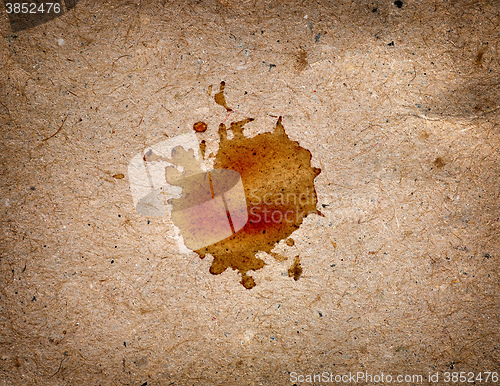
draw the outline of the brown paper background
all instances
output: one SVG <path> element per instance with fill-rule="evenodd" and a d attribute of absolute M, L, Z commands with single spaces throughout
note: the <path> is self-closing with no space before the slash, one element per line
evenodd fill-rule
<path fill-rule="evenodd" d="M 0 127 L 1 133 L 0 379 L 2 384 L 175 385 L 293 385 L 289 372 L 307 374 L 360 372 L 425 376 L 452 371 L 499 371 L 499 282 L 498 271 L 500 220 L 500 90 L 500 7 L 497 1 L 405 1 L 400 9 L 392 1 L 171 1 L 86 1 L 49 23 L 12 34 L 4 8 L 1 17 Z M 133 155 L 152 144 L 190 130 L 197 120 L 207 122 L 207 153 L 218 151 L 217 127 L 228 115 L 212 98 L 221 80 L 226 82 L 225 98 L 234 111 L 226 121 L 255 117 L 244 133 L 249 137 L 272 129 L 279 114 L 290 138 L 312 152 L 312 165 L 323 169 L 315 183 L 322 217 L 311 214 L 293 235 L 295 246 L 280 245 L 275 249 L 290 258 L 283 263 L 263 254 L 267 266 L 253 274 L 258 286 L 246 291 L 233 270 L 214 277 L 207 272 L 212 259 L 179 253 L 169 218 L 145 218 L 134 211 L 126 168 Z M 298 253 L 305 273 L 297 282 L 288 277 L 288 269 Z M 125 179 L 112 178 L 122 172 Z"/>

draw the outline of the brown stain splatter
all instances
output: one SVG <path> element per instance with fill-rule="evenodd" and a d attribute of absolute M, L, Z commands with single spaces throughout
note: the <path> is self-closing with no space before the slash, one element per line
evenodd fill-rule
<path fill-rule="evenodd" d="M 294 246 L 295 245 L 295 241 L 291 238 L 288 238 L 286 241 L 286 245 L 290 247 Z"/>
<path fill-rule="evenodd" d="M 424 130 L 421 133 L 420 131 L 419 137 L 423 140 L 425 140 L 429 138 L 430 136 L 429 132 L 428 132 Z"/>
<path fill-rule="evenodd" d="M 482 67 L 482 64 L 484 56 L 488 48 L 488 45 L 481 45 L 476 55 L 474 60 L 474 64 L 479 67 Z"/>
<path fill-rule="evenodd" d="M 296 56 L 296 59 L 295 68 L 297 72 L 301 72 L 308 66 L 307 53 L 301 46 Z"/>
<path fill-rule="evenodd" d="M 204 140 L 203 139 L 200 143 L 200 148 L 201 154 L 203 159 L 205 159 L 206 147 L 206 141 Z"/>
<path fill-rule="evenodd" d="M 216 95 L 215 93 L 214 99 L 216 103 L 226 108 L 227 112 L 229 112 L 233 111 L 232 109 L 228 107 L 225 99 L 224 92 L 225 87 L 225 83 L 223 80 L 220 84 L 220 90 Z"/>
<path fill-rule="evenodd" d="M 122 179 L 124 178 L 124 174 L 120 173 L 118 174 L 114 174 L 112 177 L 116 179 Z"/>
<path fill-rule="evenodd" d="M 434 161 L 433 163 L 437 168 L 441 168 L 445 166 L 446 164 L 441 157 L 437 157 Z"/>
<path fill-rule="evenodd" d="M 297 255 L 295 258 L 294 262 L 290 268 L 288 270 L 288 275 L 289 277 L 293 277 L 295 281 L 298 281 L 301 276 L 303 272 L 301 265 L 299 256 Z"/>
<path fill-rule="evenodd" d="M 196 122 L 193 126 L 194 131 L 199 132 L 204 132 L 206 131 L 208 126 L 207 125 L 205 122 L 199 121 L 201 122 Z"/>
<path fill-rule="evenodd" d="M 282 118 L 279 117 L 274 131 L 248 138 L 243 135 L 243 126 L 254 119 L 248 118 L 239 122 L 232 122 L 230 128 L 235 136 L 228 140 L 226 126 L 222 123 L 219 128 L 220 144 L 214 163 L 214 169 L 231 169 L 237 171 L 241 176 L 247 203 L 248 220 L 244 227 L 226 239 L 195 251 L 202 259 L 209 253 L 214 259 L 209 272 L 215 275 L 222 273 L 229 267 L 239 272 L 242 278 L 241 284 L 248 289 L 255 287 L 255 280 L 247 273 L 263 268 L 266 263 L 255 255 L 261 251 L 277 257 L 271 251 L 279 241 L 285 239 L 301 225 L 305 217 L 312 213 L 322 215 L 316 208 L 317 198 L 313 180 L 320 174 L 321 170 L 311 166 L 311 153 L 300 146 L 298 142 L 289 139 L 282 124 Z M 296 271 L 299 278 L 301 271 Z"/>
<path fill-rule="evenodd" d="M 269 254 L 274 257 L 276 261 L 281 262 L 285 261 L 289 258 L 287 257 L 277 253 L 271 252 Z"/>

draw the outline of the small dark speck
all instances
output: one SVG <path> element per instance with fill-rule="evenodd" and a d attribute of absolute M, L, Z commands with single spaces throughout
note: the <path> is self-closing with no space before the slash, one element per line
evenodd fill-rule
<path fill-rule="evenodd" d="M 323 34 L 319 33 L 314 37 L 316 38 L 314 38 L 316 43 L 318 43 L 322 35 Z"/>
<path fill-rule="evenodd" d="M 114 260 L 111 260 L 111 264 L 115 263 L 114 262 Z"/>
<path fill-rule="evenodd" d="M 151 223 L 149 219 L 148 218 L 147 223 L 149 225 Z"/>
<path fill-rule="evenodd" d="M 323 315 L 319 310 L 318 313 L 321 318 Z"/>
<path fill-rule="evenodd" d="M 394 4 L 399 8 L 402 8 L 403 4 L 403 2 L 399 0 L 395 1 L 394 0 Z"/>
<path fill-rule="evenodd" d="M 269 70 L 273 70 L 271 69 L 277 66 L 274 64 L 270 64 L 269 66 Z"/>
<path fill-rule="evenodd" d="M 33 185 L 32 187 L 31 185 L 30 190 L 35 191 L 36 189 Z"/>
<path fill-rule="evenodd" d="M 140 386 L 147 386 L 148 382 L 147 384 L 147 381 L 145 382 Z"/>
<path fill-rule="evenodd" d="M 127 345 L 126 342 L 123 342 L 124 347 L 128 346 Z"/>
<path fill-rule="evenodd" d="M 374 13 L 376 13 L 378 10 L 378 8 L 373 8 L 372 11 Z"/>
<path fill-rule="evenodd" d="M 488 259 L 491 258 L 491 255 L 487 253 L 486 254 L 485 252 L 484 257 Z"/>
<path fill-rule="evenodd" d="M 394 46 L 394 41 L 390 41 L 392 42 L 388 43 L 388 46 Z"/>
<path fill-rule="evenodd" d="M 325 208 L 330 205 L 328 204 L 322 204 L 322 207 Z"/>
<path fill-rule="evenodd" d="M 37 300 L 35 296 L 33 296 L 31 301 L 36 301 Z"/>

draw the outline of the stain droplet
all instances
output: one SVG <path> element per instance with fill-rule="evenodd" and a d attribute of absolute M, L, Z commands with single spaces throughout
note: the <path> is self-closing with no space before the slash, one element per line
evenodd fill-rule
<path fill-rule="evenodd" d="M 215 93 L 214 99 L 216 103 L 226 108 L 227 112 L 229 112 L 233 111 L 232 109 L 228 107 L 225 99 L 224 92 L 225 87 L 225 83 L 223 80 L 220 84 L 220 90 L 216 95 Z"/>
<path fill-rule="evenodd" d="M 437 157 L 434 162 L 433 162 L 436 167 L 439 168 L 440 168 L 446 165 L 446 164 L 441 157 Z"/>
<path fill-rule="evenodd" d="M 294 246 L 295 245 L 295 241 L 291 238 L 288 238 L 286 241 L 286 245 L 290 247 Z"/>
<path fill-rule="evenodd" d="M 424 131 L 420 132 L 419 137 L 423 140 L 429 139 L 430 135 L 427 131 L 423 130 Z"/>
<path fill-rule="evenodd" d="M 124 178 L 124 174 L 120 173 L 118 174 L 113 175 L 113 178 L 118 179 L 122 179 Z"/>
<path fill-rule="evenodd" d="M 288 275 L 289 277 L 293 277 L 295 281 L 298 281 L 301 276 L 303 272 L 303 270 L 300 263 L 300 259 L 298 255 L 297 255 L 294 260 L 294 262 L 288 271 Z"/>
<path fill-rule="evenodd" d="M 486 52 L 488 48 L 488 46 L 486 45 L 481 45 L 478 51 L 474 60 L 474 64 L 479 67 L 483 66 L 482 65 L 484 55 Z"/>
<path fill-rule="evenodd" d="M 243 135 L 243 126 L 254 120 L 250 118 L 230 124 L 230 129 L 233 133 L 233 139 L 227 139 L 227 130 L 224 124 L 219 125 L 220 146 L 214 160 L 214 169 L 228 169 L 237 171 L 241 177 L 247 204 L 248 221 L 242 228 L 231 236 L 208 246 L 194 250 L 203 259 L 208 253 L 214 258 L 209 272 L 215 275 L 223 272 L 229 267 L 241 273 L 241 284 L 248 289 L 254 288 L 255 282 L 248 272 L 263 268 L 266 263 L 255 255 L 259 252 L 265 252 L 280 260 L 285 258 L 271 252 L 278 242 L 287 238 L 302 224 L 304 218 L 312 213 L 323 215 L 316 209 L 317 197 L 314 185 L 314 180 L 322 170 L 311 166 L 311 153 L 300 146 L 298 142 L 289 139 L 282 124 L 282 118 L 279 117 L 274 131 L 248 138 Z M 299 264 L 294 270 L 293 275 L 296 281 L 303 271 Z"/>
<path fill-rule="evenodd" d="M 275 258 L 275 260 L 279 261 L 280 262 L 286 261 L 289 258 L 287 257 L 277 253 L 271 252 L 268 253 Z"/>
<path fill-rule="evenodd" d="M 300 48 L 298 54 L 297 52 L 295 68 L 297 72 L 301 72 L 308 66 L 307 53 L 302 47 L 298 47 Z"/>
<path fill-rule="evenodd" d="M 205 159 L 206 147 L 206 141 L 204 140 L 203 139 L 200 143 L 200 148 L 201 154 L 203 159 Z"/>
<path fill-rule="evenodd" d="M 193 125 L 193 129 L 197 132 L 205 132 L 207 129 L 207 124 L 205 122 L 199 121 L 201 122 L 197 122 Z"/>

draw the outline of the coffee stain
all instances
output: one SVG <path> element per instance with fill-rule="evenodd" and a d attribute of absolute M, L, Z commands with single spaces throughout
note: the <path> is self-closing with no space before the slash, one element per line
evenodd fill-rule
<path fill-rule="evenodd" d="M 420 139 L 425 140 L 429 138 L 430 136 L 429 132 L 428 132 L 425 130 L 424 130 L 419 133 L 419 135 Z"/>
<path fill-rule="evenodd" d="M 433 163 L 437 168 L 441 168 L 445 166 L 447 164 L 444 161 L 441 157 L 437 157 L 434 161 Z"/>
<path fill-rule="evenodd" d="M 207 125 L 205 122 L 199 121 L 200 122 L 196 122 L 193 126 L 194 131 L 201 133 L 206 131 L 208 126 Z"/>
<path fill-rule="evenodd" d="M 241 274 L 241 284 L 248 289 L 255 287 L 255 281 L 248 273 L 263 268 L 266 263 L 255 255 L 259 252 L 265 252 L 273 256 L 279 261 L 287 258 L 271 251 L 279 241 L 286 239 L 301 225 L 305 217 L 312 213 L 322 215 L 316 208 L 317 198 L 313 180 L 320 174 L 321 170 L 311 166 L 311 152 L 301 147 L 297 141 L 289 140 L 280 116 L 273 132 L 264 133 L 250 138 L 243 136 L 243 128 L 245 124 L 252 122 L 254 118 L 247 118 L 241 121 L 231 123 L 230 128 L 234 137 L 228 140 L 226 127 L 223 123 L 219 127 L 220 146 L 214 161 L 214 169 L 227 169 L 237 171 L 241 177 L 247 203 L 248 221 L 241 229 L 225 239 L 194 251 L 202 258 L 209 254 L 214 258 L 209 273 L 216 275 L 220 274 L 230 267 Z M 302 270 L 300 263 L 294 272 L 294 277 L 300 277 Z M 226 104 L 219 96 L 219 104 Z"/>
<path fill-rule="evenodd" d="M 296 56 L 296 60 L 295 67 L 296 71 L 300 73 L 301 72 L 309 65 L 307 58 L 308 56 L 306 51 L 301 47 L 299 47 L 299 50 Z"/>
<path fill-rule="evenodd" d="M 215 93 L 214 99 L 216 103 L 226 108 L 226 111 L 229 112 L 233 111 L 232 109 L 228 107 L 225 99 L 224 92 L 225 87 L 225 83 L 223 80 L 220 84 L 220 90 L 216 95 Z"/>
<path fill-rule="evenodd" d="M 282 255 L 277 253 L 271 252 L 268 253 L 276 260 L 276 261 L 281 262 L 288 260 L 288 257 Z"/>
<path fill-rule="evenodd" d="M 206 150 L 206 141 L 204 140 L 203 139 L 200 143 L 200 149 L 202 157 L 203 158 L 205 158 Z"/>
<path fill-rule="evenodd" d="M 482 67 L 482 64 L 484 56 L 488 48 L 488 46 L 486 43 L 485 45 L 481 44 L 476 55 L 474 59 L 474 65 L 478 67 Z"/>
<path fill-rule="evenodd" d="M 298 281 L 301 276 L 303 272 L 301 265 L 299 256 L 297 255 L 294 260 L 294 262 L 290 268 L 288 270 L 288 276 L 291 277 L 296 281 Z"/>

